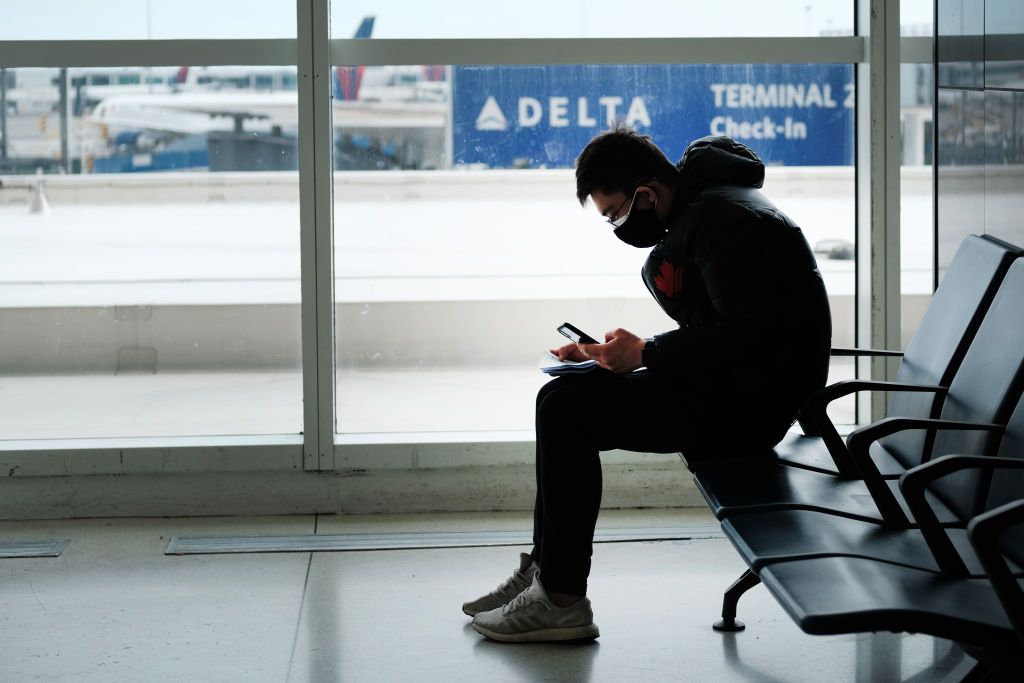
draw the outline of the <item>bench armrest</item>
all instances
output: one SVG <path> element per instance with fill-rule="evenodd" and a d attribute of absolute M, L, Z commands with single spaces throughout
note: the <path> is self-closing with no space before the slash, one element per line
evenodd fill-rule
<path fill-rule="evenodd" d="M 949 387 L 881 381 L 861 380 L 847 380 L 835 383 L 813 393 L 805 402 L 801 412 L 801 425 L 809 424 L 822 439 L 834 461 L 840 476 L 844 478 L 860 478 L 860 473 L 848 451 L 845 443 L 826 412 L 828 404 L 841 397 L 860 391 L 905 391 L 934 393 L 944 399 Z"/>
<path fill-rule="evenodd" d="M 998 539 L 999 534 L 1008 528 L 1024 523 L 1024 498 L 1004 505 L 974 517 L 968 525 L 968 535 L 971 543 L 988 576 L 993 588 L 1000 600 L 1022 644 L 1024 644 L 1024 593 L 999 548 Z"/>
<path fill-rule="evenodd" d="M 827 404 L 841 397 L 860 391 L 899 391 L 935 393 L 944 397 L 948 391 L 948 387 L 934 385 L 914 384 L 889 381 L 882 381 L 855 379 L 840 381 L 827 386 L 811 394 L 806 401 L 809 404 Z"/>
<path fill-rule="evenodd" d="M 880 439 L 903 431 L 927 429 L 961 431 L 985 431 L 1002 432 L 1006 429 L 1006 425 L 995 423 L 975 423 L 944 419 L 922 418 L 890 417 L 855 430 L 848 435 L 847 445 L 859 464 L 866 455 L 871 444 Z"/>
<path fill-rule="evenodd" d="M 898 351 L 870 349 L 852 348 L 833 347 L 830 354 L 837 357 L 868 357 L 872 356 L 877 357 L 902 357 L 905 352 Z"/>
<path fill-rule="evenodd" d="M 908 506 L 913 513 L 925 540 L 943 572 L 956 576 L 964 577 L 968 575 L 968 571 L 945 531 L 941 526 L 925 495 L 928 485 L 940 478 L 968 469 L 981 469 L 990 471 L 996 469 L 1024 469 L 1024 461 L 990 456 L 966 455 L 946 455 L 907 471 L 900 477 L 899 484 Z"/>
<path fill-rule="evenodd" d="M 988 423 L 971 423 L 939 419 L 893 417 L 884 419 L 856 430 L 848 436 L 847 445 L 851 458 L 864 481 L 887 525 L 904 528 L 910 524 L 901 506 L 879 471 L 870 454 L 870 446 L 879 439 L 907 430 L 934 429 L 965 431 L 996 431 L 1001 432 L 1005 429 L 1004 425 Z M 916 517 L 917 511 L 911 508 Z"/>

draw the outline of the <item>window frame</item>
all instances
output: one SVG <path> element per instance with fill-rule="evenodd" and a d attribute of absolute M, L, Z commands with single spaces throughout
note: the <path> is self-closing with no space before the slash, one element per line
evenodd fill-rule
<path fill-rule="evenodd" d="M 899 36 L 899 3 L 876 0 L 855 0 L 857 36 L 762 38 L 371 39 L 330 38 L 330 0 L 296 0 L 297 34 L 295 39 L 34 41 L 0 41 L 0 67 L 95 67 L 200 65 L 296 66 L 298 83 L 300 179 L 301 319 L 303 386 L 303 430 L 302 435 L 0 441 L 0 464 L 19 475 L 194 472 L 213 451 L 221 455 L 216 467 L 228 470 L 328 470 L 417 466 L 417 447 L 451 448 L 451 465 L 487 452 L 487 464 L 519 464 L 532 449 L 533 432 L 335 435 L 333 224 L 333 165 L 329 152 L 332 140 L 330 71 L 336 65 L 472 64 L 853 63 L 859 90 L 855 117 L 857 234 L 856 336 L 860 346 L 899 347 L 899 64 L 932 62 L 933 38 Z M 893 375 L 896 363 L 870 360 L 858 364 L 858 375 L 879 378 Z M 858 401 L 858 422 L 882 411 L 883 401 Z M 900 58 L 886 61 L 886 56 L 898 53 Z"/>

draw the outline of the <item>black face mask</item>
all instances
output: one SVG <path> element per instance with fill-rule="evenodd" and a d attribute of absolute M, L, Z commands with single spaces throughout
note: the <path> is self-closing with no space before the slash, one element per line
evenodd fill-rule
<path fill-rule="evenodd" d="M 623 223 L 613 231 L 615 236 L 625 243 L 638 248 L 646 248 L 653 247 L 661 241 L 665 234 L 666 230 L 657 216 L 655 199 L 655 206 L 648 209 L 642 209 L 632 208 Z"/>

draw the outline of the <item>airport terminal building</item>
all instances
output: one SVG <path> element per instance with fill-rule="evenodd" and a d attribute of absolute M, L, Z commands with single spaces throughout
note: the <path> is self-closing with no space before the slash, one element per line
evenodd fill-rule
<path fill-rule="evenodd" d="M 1024 487 L 1012 464 L 1024 458 L 1024 298 L 1015 295 L 1024 234 L 1024 10 L 1013 0 L 723 0 L 710 8 L 659 0 L 634 8 L 605 2 L 423 5 L 402 0 L 108 3 L 16 0 L 0 23 L 0 580 L 0 680 L 394 681 L 503 680 L 1003 681 L 1024 663 Z M 588 592 L 601 638 L 566 644 L 497 642 L 458 606 L 495 586 L 536 543 L 534 509 L 539 499 L 538 399 L 555 380 L 545 371 L 566 320 L 597 337 L 621 328 L 647 340 L 681 326 L 656 303 L 641 274 L 648 252 L 622 243 L 594 206 L 577 202 L 576 159 L 593 136 L 621 124 L 649 137 L 675 163 L 693 140 L 716 135 L 744 144 L 764 163 L 763 193 L 799 228 L 815 257 L 831 309 L 832 351 L 827 383 L 771 454 L 723 452 L 699 463 L 684 452 L 600 451 L 602 491 Z M 733 365 L 775 362 L 753 351 Z M 736 434 L 758 421 L 737 413 Z"/>

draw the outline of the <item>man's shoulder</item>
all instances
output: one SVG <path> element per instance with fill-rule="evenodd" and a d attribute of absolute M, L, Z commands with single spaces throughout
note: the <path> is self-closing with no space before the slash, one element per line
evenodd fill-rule
<path fill-rule="evenodd" d="M 692 228 L 719 228 L 725 225 L 742 225 L 769 219 L 779 213 L 777 208 L 756 189 L 726 186 L 716 186 L 704 190 L 693 198 L 679 216 L 679 222 Z"/>
<path fill-rule="evenodd" d="M 713 227 L 732 226 L 738 228 L 745 226 L 750 227 L 756 224 L 776 223 L 789 227 L 797 227 L 779 208 L 758 189 L 729 186 L 716 186 L 699 193 L 680 215 L 681 222 L 698 226 Z"/>

